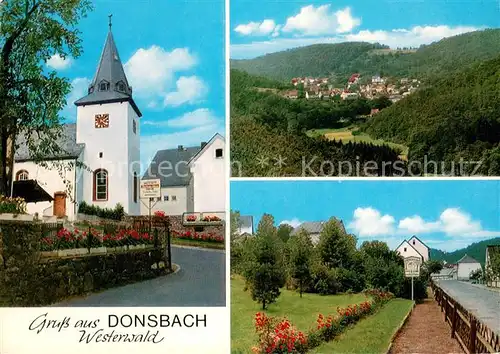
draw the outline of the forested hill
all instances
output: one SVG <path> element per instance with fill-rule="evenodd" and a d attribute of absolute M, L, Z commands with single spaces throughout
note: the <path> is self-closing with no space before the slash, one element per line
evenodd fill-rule
<path fill-rule="evenodd" d="M 353 73 L 357 72 L 366 75 L 382 74 L 380 75 L 403 77 L 407 76 L 424 78 L 453 72 L 457 69 L 465 67 L 477 61 L 492 59 L 500 53 L 500 29 L 488 29 L 447 38 L 429 45 L 420 47 L 416 52 L 410 53 L 379 50 L 387 47 L 375 44 L 356 42 L 350 42 L 335 44 L 318 44 L 265 55 L 254 59 L 246 60 L 231 60 L 231 68 L 243 70 L 250 73 L 280 80 L 289 80 L 294 77 L 303 76 L 336 76 L 340 81 L 345 80 Z"/>
<path fill-rule="evenodd" d="M 368 122 L 363 129 L 372 136 L 404 144 L 409 147 L 409 161 L 423 161 L 425 155 L 428 160 L 439 162 L 463 161 L 481 161 L 480 170 L 475 172 L 485 175 L 500 175 L 500 99 L 500 56 L 457 73 L 434 80 L 429 87 L 422 89 L 382 111 Z"/>
<path fill-rule="evenodd" d="M 456 251 L 447 253 L 440 250 L 434 249 L 430 249 L 430 258 L 434 260 L 438 260 L 445 261 L 448 263 L 455 263 L 466 254 L 475 259 L 479 262 L 484 266 L 485 261 L 485 257 L 486 247 L 489 245 L 500 245 L 500 237 L 474 243 L 465 248 L 457 250 Z"/>

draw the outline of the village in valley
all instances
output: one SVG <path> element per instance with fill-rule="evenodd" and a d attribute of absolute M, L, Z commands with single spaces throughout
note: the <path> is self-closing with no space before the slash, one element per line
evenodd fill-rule
<path fill-rule="evenodd" d="M 362 77 L 359 73 L 354 73 L 349 78 L 344 87 L 335 87 L 330 83 L 331 79 L 324 77 L 301 77 L 293 78 L 290 83 L 296 88 L 282 93 L 284 97 L 291 99 L 305 98 L 306 99 L 332 99 L 351 100 L 361 98 L 365 98 L 370 100 L 384 96 L 389 98 L 392 103 L 396 103 L 406 96 L 414 92 L 420 87 L 421 81 L 417 79 L 405 78 L 400 79 L 375 75 L 369 78 Z M 376 110 L 371 113 L 379 112 Z"/>

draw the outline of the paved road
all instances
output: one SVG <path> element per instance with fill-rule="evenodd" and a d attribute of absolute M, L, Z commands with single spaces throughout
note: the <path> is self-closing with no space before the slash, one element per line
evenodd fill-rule
<path fill-rule="evenodd" d="M 440 280 L 438 282 L 439 286 L 463 306 L 474 314 L 478 319 L 484 323 L 494 331 L 500 334 L 500 293 L 455 280 Z"/>
<path fill-rule="evenodd" d="M 76 306 L 87 307 L 100 306 L 104 307 L 121 306 L 125 307 L 144 306 L 167 306 L 177 307 L 188 306 L 192 307 L 215 306 L 225 306 L 225 252 L 218 250 L 209 250 L 172 246 L 172 261 L 182 267 L 177 273 L 145 281 L 107 290 L 100 293 L 92 294 L 86 297 L 73 299 L 63 303 L 56 304 L 53 306 Z"/>

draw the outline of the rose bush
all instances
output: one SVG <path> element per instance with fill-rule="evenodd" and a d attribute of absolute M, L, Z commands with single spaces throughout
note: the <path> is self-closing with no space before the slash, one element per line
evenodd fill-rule
<path fill-rule="evenodd" d="M 292 326 L 289 320 L 285 319 L 278 319 L 266 316 L 264 313 L 257 313 L 255 316 L 255 327 L 259 337 L 259 344 L 253 348 L 253 353 L 259 354 L 305 353 L 307 348 L 307 338 L 305 334 Z"/>

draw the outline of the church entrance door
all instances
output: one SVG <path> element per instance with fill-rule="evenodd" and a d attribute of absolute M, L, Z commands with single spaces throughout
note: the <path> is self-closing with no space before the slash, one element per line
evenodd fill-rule
<path fill-rule="evenodd" d="M 60 218 L 66 216 L 66 193 L 64 192 L 57 192 L 54 194 L 53 215 L 58 217 Z"/>

